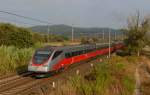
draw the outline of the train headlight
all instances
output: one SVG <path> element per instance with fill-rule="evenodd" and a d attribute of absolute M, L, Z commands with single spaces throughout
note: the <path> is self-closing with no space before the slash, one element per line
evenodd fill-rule
<path fill-rule="evenodd" d="M 43 67 L 48 67 L 48 64 L 43 64 Z"/>

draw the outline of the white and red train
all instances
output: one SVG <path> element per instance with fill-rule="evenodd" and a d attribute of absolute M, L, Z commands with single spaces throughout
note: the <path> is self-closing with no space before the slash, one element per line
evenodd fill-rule
<path fill-rule="evenodd" d="M 74 64 L 91 58 L 95 57 L 99 55 L 104 55 L 109 53 L 109 44 L 87 44 L 85 45 L 67 46 L 58 47 L 52 46 L 47 46 L 36 50 L 28 66 L 28 71 L 40 73 L 46 73 L 63 69 L 72 64 Z M 110 52 L 115 52 L 115 51 L 123 48 L 124 46 L 123 42 L 115 42 L 110 45 Z"/>

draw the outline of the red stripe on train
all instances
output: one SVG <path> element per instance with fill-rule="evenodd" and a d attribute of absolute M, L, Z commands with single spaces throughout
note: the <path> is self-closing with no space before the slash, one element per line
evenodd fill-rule
<path fill-rule="evenodd" d="M 109 48 L 107 48 L 105 49 L 97 50 L 93 52 L 88 53 L 73 57 L 67 58 L 62 59 L 62 60 L 55 65 L 54 65 L 52 69 L 55 70 L 57 70 L 61 68 L 62 67 L 66 67 L 64 66 L 70 65 L 74 63 L 76 63 L 90 58 L 94 57 L 98 55 L 104 55 L 108 53 L 109 52 Z M 114 50 L 113 46 L 110 50 L 112 52 Z"/>

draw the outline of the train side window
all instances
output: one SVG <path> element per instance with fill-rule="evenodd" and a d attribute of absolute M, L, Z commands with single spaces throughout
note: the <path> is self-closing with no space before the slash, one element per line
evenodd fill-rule
<path fill-rule="evenodd" d="M 79 51 L 74 51 L 73 53 L 72 51 L 72 56 L 76 56 L 79 55 Z"/>
<path fill-rule="evenodd" d="M 69 53 L 65 53 L 65 57 L 68 58 L 69 57 Z"/>
<path fill-rule="evenodd" d="M 82 54 L 85 54 L 85 52 L 86 51 L 82 50 Z"/>
<path fill-rule="evenodd" d="M 87 53 L 88 52 L 86 48 L 85 53 Z"/>
<path fill-rule="evenodd" d="M 87 49 L 87 53 L 91 52 L 91 49 Z"/>
<path fill-rule="evenodd" d="M 81 51 L 78 51 L 78 55 L 81 55 Z"/>
<path fill-rule="evenodd" d="M 52 58 L 53 59 L 54 59 L 62 53 L 62 51 L 56 51 Z"/>
<path fill-rule="evenodd" d="M 73 55 L 76 56 L 77 55 L 77 51 L 73 52 Z"/>
<path fill-rule="evenodd" d="M 79 52 L 79 55 L 83 54 L 83 51 L 81 49 Z"/>
<path fill-rule="evenodd" d="M 74 52 L 72 52 L 71 54 L 72 58 L 74 56 Z"/>
<path fill-rule="evenodd" d="M 69 57 L 67 52 L 66 54 L 65 52 L 65 57 L 68 58 Z"/>
<path fill-rule="evenodd" d="M 67 58 L 71 57 L 71 53 L 66 53 L 65 56 Z"/>
<path fill-rule="evenodd" d="M 74 51 L 72 55 L 75 56 L 77 55 L 77 51 L 75 51 L 75 53 Z"/>
<path fill-rule="evenodd" d="M 76 55 L 75 53 L 76 56 L 79 55 L 79 51 L 76 51 Z"/>

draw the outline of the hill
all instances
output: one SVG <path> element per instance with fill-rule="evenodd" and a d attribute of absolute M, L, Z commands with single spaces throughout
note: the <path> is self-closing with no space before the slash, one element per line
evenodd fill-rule
<path fill-rule="evenodd" d="M 47 33 L 48 32 L 48 28 L 49 26 L 49 30 L 51 34 L 63 35 L 64 36 L 71 37 L 71 33 L 72 27 L 67 25 L 59 24 L 61 25 L 50 25 L 52 26 L 41 25 L 30 27 L 31 30 L 35 32 Z M 86 36 L 102 36 L 103 30 L 105 33 L 105 35 L 108 35 L 108 32 L 109 28 L 100 28 L 94 27 L 88 28 L 78 27 L 74 27 L 74 35 L 77 39 L 77 37 Z M 111 35 L 114 35 L 115 32 L 118 34 L 122 33 L 118 31 L 120 30 L 112 29 L 110 29 L 111 33 Z"/>

